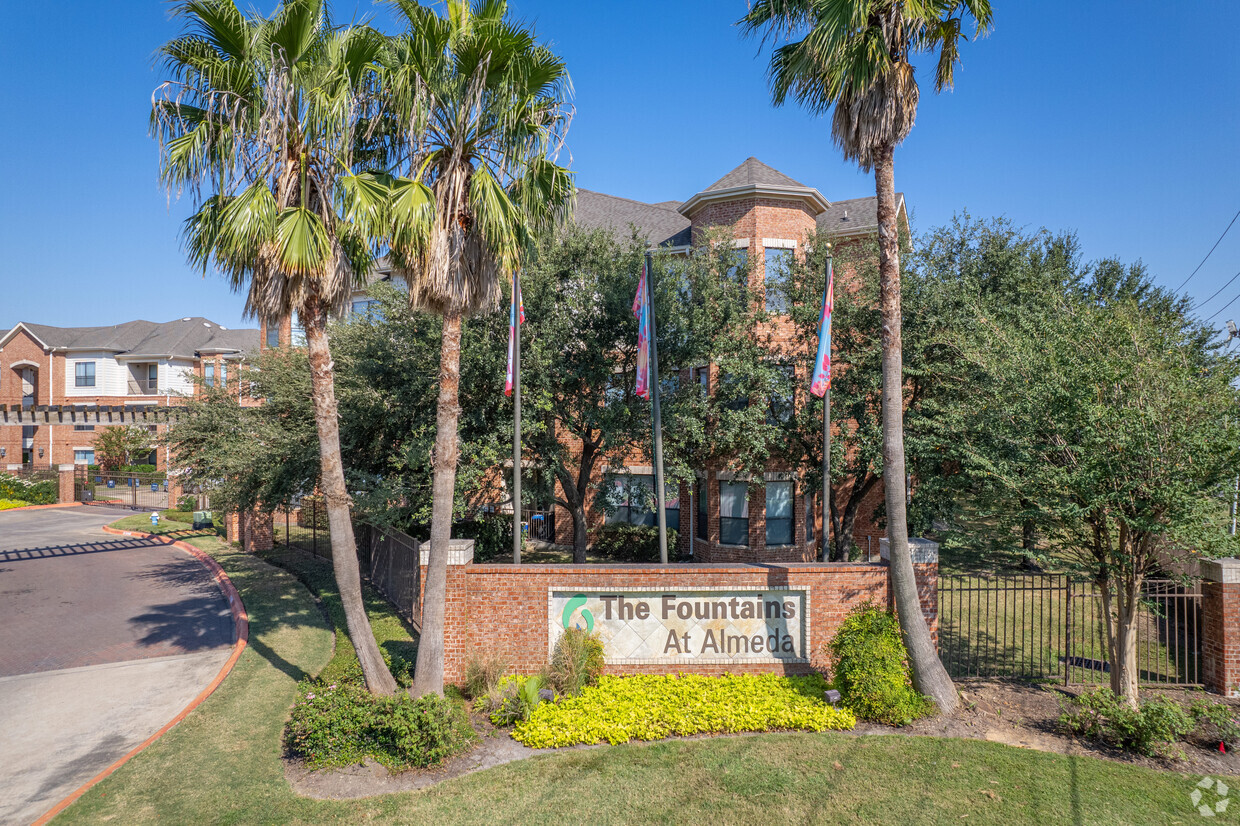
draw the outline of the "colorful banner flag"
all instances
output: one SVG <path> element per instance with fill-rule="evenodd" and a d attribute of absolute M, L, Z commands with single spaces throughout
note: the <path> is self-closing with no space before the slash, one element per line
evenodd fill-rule
<path fill-rule="evenodd" d="M 824 296 L 817 353 L 810 391 L 815 396 L 822 397 L 831 386 L 831 318 L 833 310 L 833 262 L 828 258 L 827 286 Z"/>
<path fill-rule="evenodd" d="M 526 319 L 523 306 L 518 274 L 514 271 L 512 283 L 512 298 L 510 306 L 510 324 L 507 369 L 505 388 L 505 396 L 512 396 L 514 381 L 514 357 L 517 344 L 516 333 L 518 315 L 522 324 Z"/>
<path fill-rule="evenodd" d="M 632 309 L 634 316 L 639 320 L 636 387 L 636 393 L 639 397 L 648 399 L 650 395 L 649 379 L 650 375 L 649 354 L 650 350 L 649 341 L 649 313 L 646 266 L 643 262 L 637 293 L 634 300 Z"/>

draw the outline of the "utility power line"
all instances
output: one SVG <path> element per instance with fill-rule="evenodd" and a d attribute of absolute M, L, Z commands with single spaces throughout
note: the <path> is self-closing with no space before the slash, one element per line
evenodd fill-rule
<path fill-rule="evenodd" d="M 1239 299 L 1240 301 L 1240 294 L 1237 295 L 1215 313 L 1205 320 L 1207 323 L 1219 315 Z"/>
<path fill-rule="evenodd" d="M 1237 272 L 1233 277 L 1208 298 L 1197 303 L 1194 308 L 1195 309 L 1202 307 L 1210 302 L 1229 286 L 1238 278 L 1240 278 L 1240 272 Z"/>
<path fill-rule="evenodd" d="M 1197 273 L 1212 254 L 1232 227 L 1240 217 L 1240 209 L 1236 214 L 1210 250 L 1189 276 L 1176 288 L 1175 292 L 1179 292 Z"/>

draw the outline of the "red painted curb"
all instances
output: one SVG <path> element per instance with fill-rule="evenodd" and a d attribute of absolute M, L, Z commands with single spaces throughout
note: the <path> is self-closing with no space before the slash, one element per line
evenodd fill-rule
<path fill-rule="evenodd" d="M 138 531 L 121 531 L 106 525 L 101 529 L 110 534 L 151 539 L 177 548 L 195 557 L 213 574 L 213 578 L 228 600 L 235 627 L 236 637 L 232 653 L 210 684 L 170 721 L 144 741 L 77 789 L 38 819 L 32 826 L 43 826 L 86 792 L 150 745 L 182 720 L 216 690 L 231 671 L 248 643 L 248 615 L 236 589 L 220 565 L 206 553 L 182 541 Z"/>
<path fill-rule="evenodd" d="M 70 503 L 26 506 L 16 508 L 12 508 L 0 511 L 0 513 L 6 513 L 47 509 L 76 507 L 83 506 L 81 502 Z"/>

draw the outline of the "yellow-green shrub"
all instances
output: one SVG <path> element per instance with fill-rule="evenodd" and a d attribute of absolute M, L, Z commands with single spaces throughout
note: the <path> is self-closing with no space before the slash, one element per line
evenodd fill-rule
<path fill-rule="evenodd" d="M 850 711 L 830 707 L 822 700 L 826 684 L 821 676 L 734 675 L 716 676 L 678 675 L 602 676 L 598 685 L 584 688 L 581 696 L 536 706 L 527 721 L 515 725 L 513 738 L 530 747 L 541 748 L 605 742 L 616 744 L 634 740 L 651 740 L 704 733 L 721 733 L 787 730 L 843 730 L 855 727 L 855 718 Z"/>

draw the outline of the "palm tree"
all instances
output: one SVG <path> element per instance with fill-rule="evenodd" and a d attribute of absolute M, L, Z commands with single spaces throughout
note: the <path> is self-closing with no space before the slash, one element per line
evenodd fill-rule
<path fill-rule="evenodd" d="M 198 202 L 197 211 L 186 221 L 184 239 L 190 260 L 204 269 L 212 265 L 224 274 L 235 291 L 246 293 L 246 313 L 272 325 L 297 312 L 305 329 L 321 464 L 321 481 L 331 529 L 333 565 L 351 639 L 359 657 L 367 687 L 374 693 L 393 694 L 397 687 L 376 645 L 365 611 L 340 449 L 332 360 L 326 330 L 329 315 L 343 308 L 359 275 L 371 266 L 372 249 L 366 239 L 346 217 L 348 193 L 338 180 L 350 171 L 357 124 L 373 99 L 374 69 L 385 40 L 369 27 L 334 28 L 329 21 L 323 0 L 285 0 L 270 18 L 241 12 L 232 0 L 181 0 L 174 12 L 186 20 L 185 32 L 158 51 L 169 78 L 154 94 L 151 129 L 161 146 L 160 176 L 170 192 L 188 188 Z"/>
<path fill-rule="evenodd" d="M 958 708 L 958 695 L 938 657 L 922 615 L 908 546 L 903 432 L 901 310 L 898 222 L 894 182 L 894 150 L 912 130 L 920 94 L 911 58 L 918 53 L 936 53 L 935 91 L 952 87 L 965 15 L 973 19 L 978 35 L 989 30 L 993 19 L 989 0 L 757 0 L 740 23 L 745 32 L 789 41 L 774 50 L 768 69 L 775 104 L 782 105 L 790 95 L 816 114 L 833 108 L 832 137 L 846 158 L 875 173 L 880 254 L 879 271 L 882 330 L 883 472 L 893 591 L 917 689 L 933 698 L 945 714 Z"/>
<path fill-rule="evenodd" d="M 393 268 L 407 278 L 412 306 L 443 316 L 443 327 L 433 468 L 433 496 L 429 561 L 424 595 L 423 620 L 412 694 L 442 693 L 444 612 L 447 554 L 453 520 L 459 410 L 458 389 L 462 322 L 468 315 L 493 306 L 500 292 L 500 281 L 515 272 L 536 231 L 557 219 L 568 207 L 573 191 L 569 172 L 554 162 L 568 124 L 569 81 L 562 60 L 535 41 L 532 30 L 509 21 L 503 0 L 447 1 L 445 17 L 411 0 L 394 0 L 393 4 L 407 21 L 407 31 L 392 40 L 383 63 L 385 112 L 374 129 L 388 171 L 406 174 L 400 186 L 408 190 L 410 179 L 429 187 L 434 210 L 398 206 L 400 192 L 393 193 L 388 239 Z"/>

